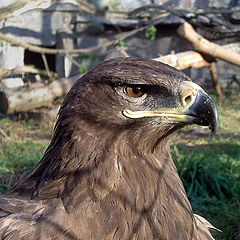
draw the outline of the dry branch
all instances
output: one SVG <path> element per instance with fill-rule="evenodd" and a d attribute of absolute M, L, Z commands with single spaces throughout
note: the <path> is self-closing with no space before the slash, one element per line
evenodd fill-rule
<path fill-rule="evenodd" d="M 92 14 L 96 14 L 96 8 L 93 4 L 86 2 L 88 1 L 82 0 L 77 0 L 77 2 L 79 9 L 80 9 L 85 12 Z"/>
<path fill-rule="evenodd" d="M 8 42 L 13 45 L 19 46 L 30 51 L 42 54 L 45 53 L 45 54 L 64 55 L 77 54 L 86 53 L 90 53 L 96 51 L 105 47 L 107 48 L 108 47 L 115 44 L 118 44 L 118 40 L 114 40 L 102 45 L 99 45 L 94 47 L 83 49 L 66 50 L 62 49 L 53 49 L 42 47 L 35 46 L 21 41 L 14 37 L 6 35 L 2 33 L 0 33 L 0 39 L 1 39 Z"/>
<path fill-rule="evenodd" d="M 5 19 L 13 16 L 17 16 L 23 13 L 36 8 L 45 8 L 49 6 L 50 0 L 15 0 L 13 3 L 13 1 L 8 5 L 6 7 L 0 8 L 0 20 L 4 20 Z"/>
<path fill-rule="evenodd" d="M 3 78 L 13 74 L 23 74 L 28 73 L 44 75 L 48 76 L 48 72 L 46 70 L 38 69 L 35 68 L 31 65 L 24 65 L 26 66 L 21 66 L 11 69 L 0 69 L 0 81 Z M 55 78 L 59 77 L 58 76 L 55 72 L 51 72 L 51 75 Z"/>
<path fill-rule="evenodd" d="M 12 16 L 14 11 L 15 11 L 23 7 L 27 4 L 33 0 L 16 0 L 18 1 L 14 2 L 6 7 L 0 9 L 0 20 L 5 19 Z"/>
<path fill-rule="evenodd" d="M 186 39 L 186 40 L 190 42 L 194 49 L 198 51 L 214 58 L 218 58 L 222 60 L 238 66 L 240 66 L 240 54 L 230 51 L 227 49 L 217 44 L 211 42 L 204 38 L 199 34 L 195 31 L 191 24 L 190 24 L 186 22 L 179 27 L 177 31 L 179 35 Z"/>
<path fill-rule="evenodd" d="M 9 137 L 8 136 L 2 128 L 0 128 L 0 142 L 2 142 L 3 137 L 5 140 L 9 140 Z"/>
<path fill-rule="evenodd" d="M 51 72 L 47 61 L 46 55 L 43 53 L 41 54 L 44 65 L 48 75 L 50 83 L 51 82 L 53 81 Z"/>
<path fill-rule="evenodd" d="M 219 102 L 221 105 L 223 98 L 223 97 L 221 89 L 218 83 L 218 75 L 216 66 L 215 62 L 211 62 L 213 63 L 210 63 L 209 68 L 210 72 L 213 85 L 213 89 L 214 88 L 216 92 L 219 97 Z"/>
<path fill-rule="evenodd" d="M 170 54 L 165 56 L 157 57 L 159 58 L 154 58 L 154 60 L 159 61 L 174 67 L 180 70 L 183 70 L 191 67 L 196 68 L 200 68 L 206 66 L 210 65 L 209 64 L 203 57 L 200 53 L 193 51 L 186 51 L 186 52 Z"/>
<path fill-rule="evenodd" d="M 58 97 L 64 96 L 69 90 L 75 81 L 80 78 L 81 75 L 77 75 L 69 78 L 64 78 L 57 80 L 53 81 L 53 82 L 46 86 L 37 84 L 32 84 L 30 88 L 26 88 L 26 87 L 19 89 L 18 88 L 10 89 L 5 88 L 0 90 L 0 112 L 5 113 L 3 114 L 8 114 L 16 112 L 23 112 L 35 109 L 37 108 L 51 106 L 53 101 Z"/>
<path fill-rule="evenodd" d="M 172 66 L 180 70 L 183 70 L 191 67 L 194 68 L 200 68 L 205 66 L 209 66 L 210 63 L 205 60 L 204 56 L 199 53 L 200 52 L 192 51 L 185 51 L 187 52 L 175 53 L 171 54 L 154 58 L 154 60 L 162 62 Z M 231 43 L 233 44 L 229 44 L 222 46 L 222 47 L 232 53 L 240 53 L 240 43 Z"/>

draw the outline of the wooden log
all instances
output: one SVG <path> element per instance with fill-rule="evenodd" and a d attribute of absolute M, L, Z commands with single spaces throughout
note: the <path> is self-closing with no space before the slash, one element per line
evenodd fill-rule
<path fill-rule="evenodd" d="M 63 78 L 52 82 L 48 85 L 36 84 L 32 84 L 30 88 L 24 87 L 23 88 L 11 89 L 4 88 L 0 89 L 0 112 L 4 114 L 8 114 L 18 112 L 26 112 L 38 108 L 51 106 L 53 102 L 57 97 L 61 97 L 65 95 L 70 89 L 74 82 L 81 77 L 81 75 L 77 75 L 69 78 Z"/>
<path fill-rule="evenodd" d="M 162 62 L 174 67 L 180 70 L 183 70 L 191 67 L 194 68 L 199 68 L 207 66 L 209 67 L 210 63 L 205 60 L 204 56 L 200 53 L 196 51 L 185 51 L 187 52 L 175 53 L 174 53 L 167 55 L 154 58 L 154 60 Z M 228 44 L 221 46 L 223 48 L 229 52 L 234 53 L 238 55 L 240 54 L 240 43 L 230 43 L 232 44 Z"/>
<path fill-rule="evenodd" d="M 180 70 L 183 70 L 191 67 L 196 68 L 200 68 L 206 66 L 210 65 L 209 64 L 203 57 L 200 53 L 193 51 L 185 51 L 187 52 L 168 54 L 170 55 L 163 56 L 156 58 L 152 59 L 154 60 L 162 62 L 176 68 Z"/>

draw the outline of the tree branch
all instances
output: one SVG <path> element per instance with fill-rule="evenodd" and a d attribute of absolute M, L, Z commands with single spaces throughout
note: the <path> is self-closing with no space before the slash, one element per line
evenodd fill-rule
<path fill-rule="evenodd" d="M 177 54 L 173 53 L 168 55 L 158 57 L 153 59 L 153 60 L 162 62 L 176 68 L 180 70 L 183 70 L 191 67 L 196 68 L 200 68 L 206 66 L 210 65 L 209 64 L 200 53 L 193 51 L 185 51 L 187 52 L 175 53 Z"/>
<path fill-rule="evenodd" d="M 37 8 L 45 8 L 49 6 L 50 1 L 34 0 L 14 0 L 16 1 L 12 3 L 5 7 L 1 8 L 0 9 L 0 20 L 4 20 L 5 19 L 13 16 L 17 16 L 27 11 Z"/>
<path fill-rule="evenodd" d="M 89 48 L 83 49 L 63 50 L 65 49 L 53 49 L 35 46 L 21 41 L 11 36 L 11 37 L 6 35 L 2 33 L 0 33 L 0 39 L 1 39 L 8 42 L 13 45 L 19 46 L 30 51 L 35 52 L 42 54 L 44 53 L 46 54 L 50 54 L 57 55 L 55 54 L 62 55 L 77 54 L 86 53 L 90 53 L 105 47 L 108 47 L 115 44 L 118 44 L 118 40 L 114 40 L 102 45 L 97 46 Z"/>
<path fill-rule="evenodd" d="M 240 66 L 240 54 L 230 51 L 227 49 L 217 44 L 211 42 L 204 38 L 199 34 L 195 31 L 191 24 L 188 23 L 188 22 L 184 22 L 186 23 L 181 24 L 177 31 L 179 35 L 189 41 L 195 50 L 208 55 L 214 58 L 218 58 L 222 60 L 238 66 Z"/>
<path fill-rule="evenodd" d="M 240 12 L 240 7 L 236 7 L 233 9 L 222 9 L 224 8 L 218 9 L 211 8 L 207 9 L 186 9 L 188 10 L 182 9 L 175 9 L 168 7 L 162 7 L 161 5 L 155 4 L 148 4 L 133 10 L 133 11 L 129 13 L 129 16 L 134 17 L 141 13 L 142 12 L 146 13 L 147 11 L 149 14 L 151 8 L 152 9 L 159 10 L 163 11 L 160 13 L 168 13 L 166 12 L 172 13 L 177 16 L 182 17 L 183 17 L 190 13 L 194 14 L 195 16 L 202 15 L 215 14 L 213 15 L 222 14 L 229 14 L 237 12 Z M 159 13 L 160 12 L 156 13 L 159 14 Z"/>
<path fill-rule="evenodd" d="M 222 103 L 223 97 L 221 89 L 218 83 L 218 75 L 216 66 L 215 62 L 211 62 L 213 63 L 210 63 L 209 68 L 212 81 L 214 90 L 216 91 L 219 98 L 219 100 L 218 98 L 220 104 Z"/>
<path fill-rule="evenodd" d="M 30 65 L 26 66 L 20 66 L 13 69 L 0 69 L 0 79 L 1 79 L 8 76 L 12 74 L 24 74 L 26 73 L 39 74 L 48 76 L 47 70 L 37 69 L 32 66 L 28 66 Z M 51 75 L 55 78 L 59 77 L 58 76 L 55 72 L 51 72 Z"/>
<path fill-rule="evenodd" d="M 51 71 L 50 71 L 46 56 L 43 52 L 41 55 L 44 63 L 45 68 L 47 72 L 49 79 L 50 83 L 51 82 L 53 81 Z"/>
<path fill-rule="evenodd" d="M 23 42 L 14 37 L 6 35 L 0 32 L 0 39 L 1 39 L 8 42 L 13 45 L 19 46 L 30 51 L 42 54 L 46 54 L 61 55 L 65 56 L 70 55 L 78 55 L 82 53 L 91 53 L 95 51 L 99 50 L 103 48 L 107 48 L 113 45 L 117 45 L 119 42 L 119 40 L 124 40 L 138 33 L 139 32 L 146 30 L 145 29 L 154 24 L 150 24 L 127 32 L 121 33 L 121 34 L 118 38 L 118 39 L 113 40 L 101 45 L 98 45 L 93 47 L 82 49 L 74 49 L 70 50 L 60 49 L 53 49 L 42 47 L 37 46 Z"/>

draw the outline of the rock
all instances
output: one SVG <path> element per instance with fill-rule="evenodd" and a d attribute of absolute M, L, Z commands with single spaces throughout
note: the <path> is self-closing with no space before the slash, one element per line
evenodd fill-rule
<path fill-rule="evenodd" d="M 230 17 L 230 21 L 235 24 L 240 24 L 240 12 L 239 11 L 237 12 L 232 13 Z"/>
<path fill-rule="evenodd" d="M 10 88 L 15 88 L 19 87 L 24 86 L 24 83 L 22 79 L 23 78 L 17 77 L 13 78 L 6 78 L 1 80 L 1 82 L 5 87 Z"/>
<path fill-rule="evenodd" d="M 0 50 L 0 69 L 12 69 L 18 66 L 23 66 L 24 64 L 24 49 L 20 47 L 14 46 L 4 41 L 1 43 Z"/>

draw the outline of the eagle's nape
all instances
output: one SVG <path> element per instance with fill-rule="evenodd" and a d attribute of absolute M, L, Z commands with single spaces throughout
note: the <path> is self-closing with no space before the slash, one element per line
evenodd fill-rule
<path fill-rule="evenodd" d="M 208 125 L 213 133 L 217 131 L 218 119 L 216 107 L 210 97 L 197 85 L 191 82 L 190 78 L 183 73 L 166 65 L 150 60 L 131 58 L 119 58 L 104 62 L 77 81 L 66 97 L 60 110 L 53 138 L 40 163 L 29 176 L 6 194 L 0 198 L 0 236 L 4 239 L 180 239 L 196 239 L 200 240 L 213 239 L 209 231 L 210 227 L 201 218 L 197 218 L 193 213 L 182 183 L 169 153 L 169 140 L 172 133 L 188 124 Z"/>

